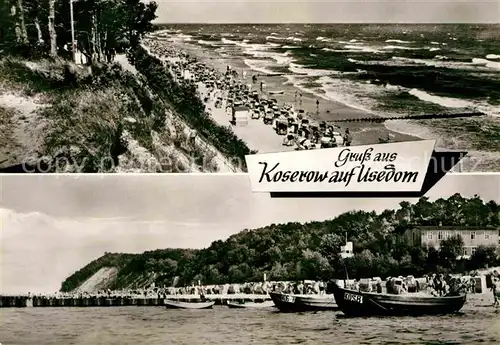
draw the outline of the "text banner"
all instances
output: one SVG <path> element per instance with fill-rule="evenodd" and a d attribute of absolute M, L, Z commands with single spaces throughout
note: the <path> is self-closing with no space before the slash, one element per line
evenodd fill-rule
<path fill-rule="evenodd" d="M 404 142 L 302 151 L 259 154 L 246 156 L 246 160 L 253 192 L 270 192 L 273 197 L 417 197 L 424 195 L 434 185 L 465 156 L 467 152 L 434 152 L 435 140 L 424 140 L 422 141 Z"/>

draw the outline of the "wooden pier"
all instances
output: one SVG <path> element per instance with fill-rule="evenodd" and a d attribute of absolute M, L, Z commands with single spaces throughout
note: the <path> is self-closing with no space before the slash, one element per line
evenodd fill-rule
<path fill-rule="evenodd" d="M 15 308 L 38 307 L 112 307 L 135 306 L 164 306 L 164 300 L 167 299 L 187 302 L 199 299 L 200 295 L 163 295 L 160 297 L 112 297 L 104 296 L 62 297 L 34 296 L 0 296 L 0 308 Z M 243 294 L 234 294 L 218 295 L 214 294 L 204 296 L 208 300 L 215 301 L 216 305 L 226 305 L 228 301 L 234 302 L 243 301 L 252 301 L 259 302 L 271 300 L 269 295 Z"/>

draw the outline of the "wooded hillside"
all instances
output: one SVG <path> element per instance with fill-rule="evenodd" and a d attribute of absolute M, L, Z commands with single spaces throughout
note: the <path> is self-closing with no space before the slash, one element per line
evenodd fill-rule
<path fill-rule="evenodd" d="M 457 194 L 447 199 L 432 201 L 422 197 L 415 205 L 403 201 L 397 210 L 386 210 L 381 213 L 359 211 L 344 213 L 333 219 L 321 222 L 274 224 L 255 230 L 244 230 L 224 241 L 214 241 L 208 248 L 199 250 L 166 249 L 147 252 L 139 255 L 121 254 L 108 254 L 90 264 L 68 278 L 62 285 L 63 291 L 70 291 L 78 286 L 101 268 L 111 266 L 120 268 L 114 288 L 137 287 L 133 281 L 141 281 L 140 277 L 153 278 L 156 284 L 170 286 L 177 275 L 181 285 L 200 280 L 203 284 L 226 283 L 235 283 L 247 281 L 261 281 L 265 272 L 270 280 L 327 279 L 333 277 L 344 278 L 346 267 L 350 277 L 364 277 L 406 275 L 420 276 L 429 272 L 446 272 L 471 270 L 499 264 L 499 253 L 495 247 L 480 247 L 470 260 L 458 261 L 454 258 L 461 254 L 463 242 L 454 237 L 443 241 L 440 250 L 407 244 L 404 240 L 404 233 L 418 226 L 469 226 L 483 229 L 496 228 L 500 225 L 500 205 L 493 201 L 485 202 L 478 197 L 464 198 Z M 346 237 L 354 243 L 355 257 L 343 261 L 339 256 L 340 246 L 344 244 Z"/>

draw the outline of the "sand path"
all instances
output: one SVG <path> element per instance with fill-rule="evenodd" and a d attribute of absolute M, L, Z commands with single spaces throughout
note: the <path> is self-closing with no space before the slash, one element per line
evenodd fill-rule
<path fill-rule="evenodd" d="M 224 100 L 222 107 L 218 108 L 215 107 L 215 97 L 211 97 L 207 105 L 207 109 L 215 121 L 222 126 L 230 126 L 235 135 L 246 143 L 251 150 L 256 150 L 260 153 L 268 153 L 294 150 L 294 147 L 286 146 L 282 145 L 283 139 L 285 137 L 277 135 L 272 126 L 264 124 L 262 119 L 249 119 L 247 126 L 234 126 L 230 124 L 231 116 L 229 110 L 226 113 L 226 105 Z M 202 82 L 198 84 L 200 94 L 204 97 L 206 93 L 206 90 Z"/>

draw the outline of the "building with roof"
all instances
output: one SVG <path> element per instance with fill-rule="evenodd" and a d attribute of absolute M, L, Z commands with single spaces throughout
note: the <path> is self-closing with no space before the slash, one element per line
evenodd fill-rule
<path fill-rule="evenodd" d="M 500 229 L 496 228 L 473 227 L 455 226 L 422 226 L 406 232 L 403 236 L 406 243 L 414 245 L 420 245 L 437 248 L 438 250 L 442 241 L 455 236 L 460 236 L 464 243 L 463 251 L 464 249 L 463 257 L 470 257 L 476 250 L 480 246 L 493 246 L 498 247 L 500 243 Z"/>

